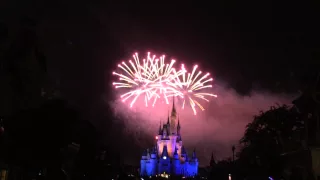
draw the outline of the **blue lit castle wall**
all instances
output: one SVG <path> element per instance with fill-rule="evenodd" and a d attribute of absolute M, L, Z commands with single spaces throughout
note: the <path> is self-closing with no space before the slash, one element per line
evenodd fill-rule
<path fill-rule="evenodd" d="M 170 117 L 168 117 L 167 123 L 162 126 L 160 125 L 158 135 L 156 136 L 157 142 L 155 146 L 145 151 L 144 152 L 141 159 L 140 176 L 153 176 L 164 173 L 169 174 L 188 177 L 192 176 L 196 176 L 198 173 L 198 167 L 199 163 L 194 150 L 190 159 L 186 150 L 182 144 L 182 140 L 180 132 L 181 128 L 179 118 L 176 127 L 176 112 L 175 107 L 173 101 L 173 106 Z"/>

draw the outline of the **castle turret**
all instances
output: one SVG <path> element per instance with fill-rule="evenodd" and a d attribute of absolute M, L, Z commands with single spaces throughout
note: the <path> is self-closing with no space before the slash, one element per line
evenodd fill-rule
<path fill-rule="evenodd" d="M 160 122 L 158 131 L 158 135 L 156 136 L 156 140 L 158 140 L 162 139 L 163 134 L 163 130 L 161 126 L 161 120 Z"/>
<path fill-rule="evenodd" d="M 181 131 L 180 120 L 179 115 L 178 117 L 177 132 L 177 141 L 179 146 L 181 147 L 182 145 L 182 139 L 180 129 Z"/>

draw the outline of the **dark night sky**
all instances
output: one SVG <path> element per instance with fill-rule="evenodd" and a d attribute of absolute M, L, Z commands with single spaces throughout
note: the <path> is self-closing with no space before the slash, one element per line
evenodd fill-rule
<path fill-rule="evenodd" d="M 296 91 L 297 84 L 304 73 L 319 67 L 319 44 L 320 40 L 317 9 L 319 4 L 308 4 L 302 1 L 298 3 L 274 1 L 225 1 L 209 3 L 191 3 L 184 1 L 172 3 L 157 2 L 130 1 L 121 3 L 117 1 L 46 1 L 36 0 L 32 1 L 3 1 L 0 5 L 0 11 L 4 21 L 13 26 L 21 16 L 30 16 L 39 22 L 38 30 L 42 45 L 47 55 L 50 73 L 53 78 L 59 79 L 61 91 L 68 99 L 81 108 L 96 125 L 108 124 L 108 114 L 104 112 L 106 107 L 102 99 L 104 93 L 109 94 L 111 90 L 110 83 L 110 73 L 118 60 L 126 59 L 136 50 L 142 53 L 148 50 L 176 57 L 179 61 L 188 62 L 197 61 L 206 71 L 210 71 L 219 79 L 224 81 L 241 93 L 247 93 L 252 87 L 278 91 Z"/>

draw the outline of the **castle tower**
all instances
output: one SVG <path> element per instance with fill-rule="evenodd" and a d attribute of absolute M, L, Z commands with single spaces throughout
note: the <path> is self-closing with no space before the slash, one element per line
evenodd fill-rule
<path fill-rule="evenodd" d="M 156 135 L 156 145 L 144 152 L 141 158 L 141 176 L 148 176 L 146 177 L 155 176 L 161 174 L 166 176 L 171 174 L 179 176 L 190 177 L 197 175 L 198 171 L 198 167 L 199 163 L 194 150 L 192 156 L 188 157 L 188 153 L 182 144 L 180 120 L 175 109 L 174 98 L 173 100 L 173 105 L 171 113 L 168 111 L 168 117 L 167 121 L 161 122 L 158 131 L 158 135 Z M 176 125 L 176 120 L 178 121 Z"/>
<path fill-rule="evenodd" d="M 177 114 L 176 112 L 174 100 L 174 96 L 173 99 L 173 104 L 171 113 L 171 117 L 170 128 L 171 134 L 175 134 L 176 128 L 176 114 Z"/>

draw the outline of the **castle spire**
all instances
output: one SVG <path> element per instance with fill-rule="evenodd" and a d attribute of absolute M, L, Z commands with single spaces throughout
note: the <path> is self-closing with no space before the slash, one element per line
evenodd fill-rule
<path fill-rule="evenodd" d="M 176 114 L 177 114 L 176 112 L 174 100 L 174 96 L 173 98 L 173 104 L 171 114 L 170 130 L 172 134 L 175 134 L 176 130 Z"/>
<path fill-rule="evenodd" d="M 173 103 L 171 115 L 172 117 L 173 114 L 176 115 L 176 111 L 175 106 L 174 95 L 173 98 Z"/>
<path fill-rule="evenodd" d="M 170 135 L 171 131 L 170 132 L 171 128 L 170 125 L 171 127 L 170 123 L 169 110 L 168 112 L 168 117 L 166 126 L 167 128 L 167 133 L 168 131 L 167 135 Z"/>

